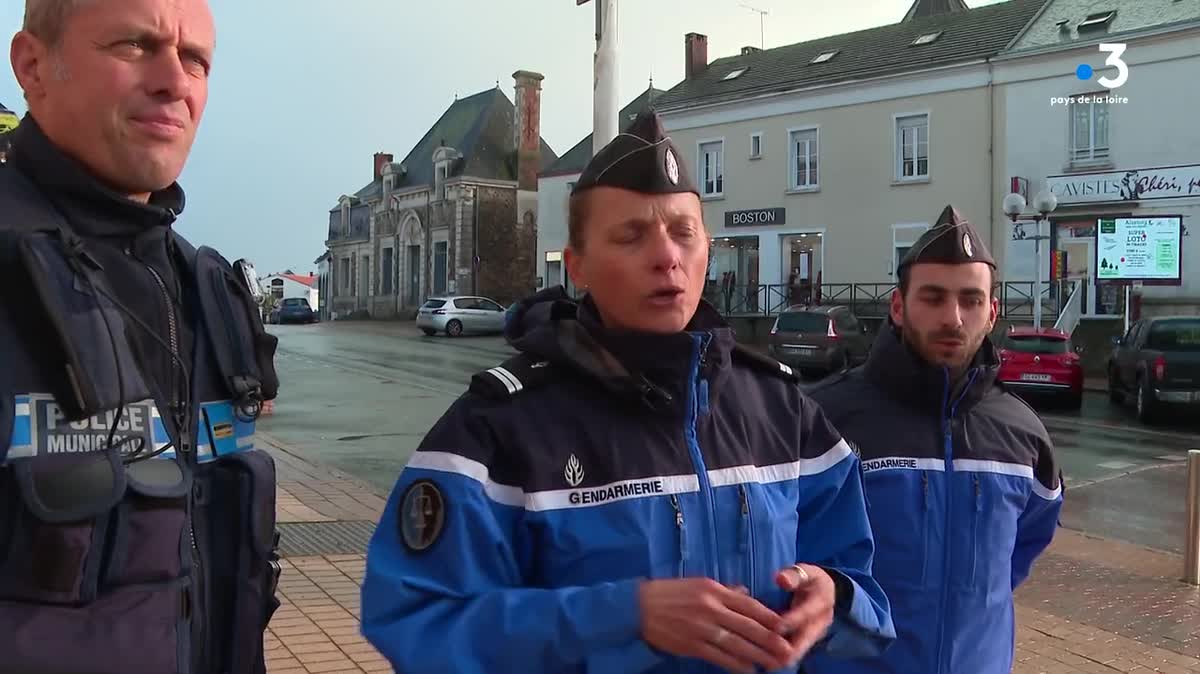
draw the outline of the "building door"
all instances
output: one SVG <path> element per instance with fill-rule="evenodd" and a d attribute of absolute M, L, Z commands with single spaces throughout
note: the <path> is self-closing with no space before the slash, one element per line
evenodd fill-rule
<path fill-rule="evenodd" d="M 448 242 L 442 241 L 434 243 L 433 278 L 433 295 L 445 295 L 447 287 L 448 267 L 447 269 Z"/>
<path fill-rule="evenodd" d="M 409 245 L 407 266 L 408 274 L 407 286 L 408 290 L 407 301 L 407 306 L 414 307 L 421 305 L 420 290 L 421 266 L 420 245 Z"/>
<path fill-rule="evenodd" d="M 394 274 L 393 276 L 394 250 L 392 247 L 382 248 L 381 255 L 382 259 L 381 264 L 381 295 L 390 296 L 394 294 L 393 285 Z"/>
<path fill-rule="evenodd" d="M 371 291 L 370 280 L 371 273 L 370 256 L 363 255 L 359 267 L 359 283 L 358 306 L 361 310 L 367 308 L 367 299 L 370 295 Z"/>
<path fill-rule="evenodd" d="M 1066 280 L 1080 282 L 1080 310 L 1082 316 L 1092 316 L 1097 315 L 1097 289 L 1093 267 L 1094 253 L 1094 239 L 1088 238 L 1064 238 L 1059 240 L 1059 247 L 1065 254 Z"/>
<path fill-rule="evenodd" d="M 553 261 L 551 262 L 546 262 L 545 278 L 543 282 L 543 288 L 549 288 L 562 283 L 562 270 L 560 261 Z"/>

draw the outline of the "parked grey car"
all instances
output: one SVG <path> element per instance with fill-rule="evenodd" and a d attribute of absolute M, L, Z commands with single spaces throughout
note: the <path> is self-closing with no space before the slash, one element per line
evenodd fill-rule
<path fill-rule="evenodd" d="M 865 325 L 846 306 L 815 306 L 793 305 L 780 314 L 771 330 L 769 341 L 769 350 L 772 357 L 807 374 L 836 372 L 846 367 L 853 367 L 865 361 L 871 345 L 871 339 Z"/>
<path fill-rule="evenodd" d="M 477 334 L 500 333 L 504 329 L 505 309 L 498 303 L 485 297 L 473 296 L 448 296 L 428 299 L 419 309 L 416 318 L 416 324 L 425 334 L 430 336 L 441 333 L 451 336 L 459 336 L 465 334 Z"/>

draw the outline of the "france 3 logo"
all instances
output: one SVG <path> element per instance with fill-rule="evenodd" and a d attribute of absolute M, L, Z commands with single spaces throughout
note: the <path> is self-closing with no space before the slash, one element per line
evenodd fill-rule
<path fill-rule="evenodd" d="M 1099 51 L 1108 55 L 1103 65 L 1116 68 L 1116 77 L 1112 78 L 1106 76 L 1098 78 L 1095 82 L 1108 89 L 1115 89 L 1121 86 L 1128 80 L 1129 68 L 1122 58 L 1128 46 L 1124 43 L 1100 43 Z M 1077 65 L 1075 72 L 1077 78 L 1082 81 L 1089 81 L 1094 77 L 1095 72 L 1092 66 L 1086 63 Z"/>

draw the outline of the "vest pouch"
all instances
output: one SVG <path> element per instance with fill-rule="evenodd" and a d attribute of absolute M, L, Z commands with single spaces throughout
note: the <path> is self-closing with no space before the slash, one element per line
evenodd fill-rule
<path fill-rule="evenodd" d="M 0 599 L 0 674 L 57 674 L 83 672 L 90 674 L 191 674 L 183 663 L 186 652 L 186 635 L 181 629 L 181 616 L 185 616 L 189 579 L 182 578 L 164 583 L 122 587 L 86 605 L 52 605 Z"/>
<path fill-rule="evenodd" d="M 187 562 L 186 495 L 172 498 L 151 497 L 137 492 L 132 483 L 117 505 L 88 518 L 62 522 L 45 521 L 28 505 L 25 481 L 37 468 L 31 459 L 0 469 L 0 488 L 3 554 L 0 563 L 0 673 L 71 672 L 173 674 L 188 674 L 190 637 L 187 633 L 191 564 Z"/>
<path fill-rule="evenodd" d="M 17 272 L 17 285 L 29 291 L 20 306 L 28 321 L 30 338 L 44 340 L 58 357 L 50 361 L 62 367 L 59 375 L 51 377 L 55 401 L 67 421 L 80 421 L 131 402 L 151 398 L 127 338 L 126 324 L 120 311 L 109 299 L 112 293 L 85 251 L 77 246 L 69 250 L 58 236 L 40 232 L 26 235 L 19 240 L 17 259 L 22 269 Z"/>
<path fill-rule="evenodd" d="M 275 505 L 276 469 L 272 458 L 266 451 L 254 449 L 241 452 L 219 461 L 201 464 L 197 470 L 207 496 L 198 508 L 207 554 L 205 558 L 211 561 L 207 579 L 212 590 L 208 619 L 210 627 L 208 651 L 220 659 L 208 669 L 225 674 L 262 674 L 265 670 L 262 635 L 279 604 L 276 593 L 280 570 L 278 562 Z"/>
<path fill-rule="evenodd" d="M 257 414 L 257 407 L 262 401 L 274 399 L 278 391 L 278 381 L 274 365 L 277 338 L 265 331 L 257 304 L 230 264 L 216 251 L 207 247 L 200 247 L 195 258 L 195 271 L 204 321 L 222 379 L 236 407 Z"/>

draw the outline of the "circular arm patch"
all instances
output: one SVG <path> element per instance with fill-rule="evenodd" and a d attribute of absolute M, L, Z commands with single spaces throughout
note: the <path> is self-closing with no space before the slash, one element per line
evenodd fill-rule
<path fill-rule="evenodd" d="M 446 506 L 443 494 L 432 480 L 418 480 L 408 487 L 401 500 L 398 518 L 401 540 L 411 552 L 421 552 L 432 546 L 439 538 L 444 528 Z"/>

